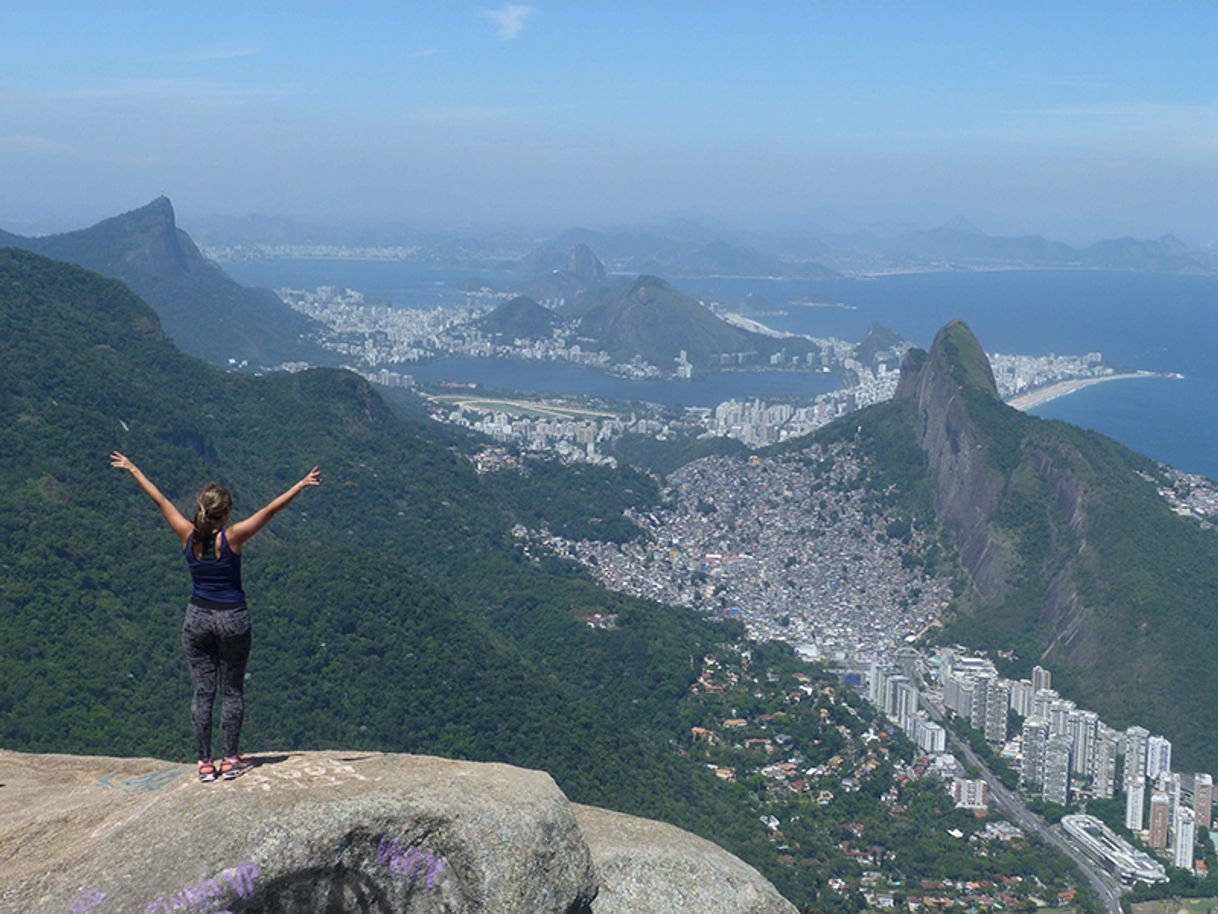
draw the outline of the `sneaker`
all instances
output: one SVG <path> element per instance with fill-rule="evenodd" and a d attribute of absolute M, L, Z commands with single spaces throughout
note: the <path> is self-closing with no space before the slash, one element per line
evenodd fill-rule
<path fill-rule="evenodd" d="M 251 761 L 236 754 L 236 756 L 226 757 L 221 764 L 220 770 L 222 778 L 230 780 L 238 777 L 255 767 Z"/>
<path fill-rule="evenodd" d="M 217 771 L 215 766 L 211 760 L 200 760 L 198 763 L 198 778 L 200 782 L 207 783 L 213 782 L 217 777 Z"/>

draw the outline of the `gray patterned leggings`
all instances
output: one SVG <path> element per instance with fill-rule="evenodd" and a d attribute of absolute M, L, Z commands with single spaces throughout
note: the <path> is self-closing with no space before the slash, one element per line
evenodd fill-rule
<path fill-rule="evenodd" d="M 245 671 L 251 644 L 251 633 L 248 610 L 245 606 L 226 609 L 206 609 L 190 603 L 187 608 L 183 629 L 182 640 L 189 666 L 192 689 L 191 713 L 199 760 L 211 760 L 212 716 L 219 670 L 223 666 L 222 683 L 223 705 L 221 722 L 225 756 L 236 756 L 244 714 L 243 690 Z"/>

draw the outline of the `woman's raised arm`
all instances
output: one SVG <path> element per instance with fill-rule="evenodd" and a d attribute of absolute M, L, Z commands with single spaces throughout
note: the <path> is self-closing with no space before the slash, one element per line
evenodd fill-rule
<path fill-rule="evenodd" d="M 165 520 L 184 546 L 193 529 L 193 524 L 185 517 L 180 512 L 142 472 L 139 468 L 120 452 L 115 451 L 110 454 L 111 466 L 129 472 L 134 478 L 144 493 L 156 504 Z"/>
<path fill-rule="evenodd" d="M 261 530 L 273 516 L 289 504 L 305 488 L 321 485 L 323 480 L 319 469 L 316 465 L 305 477 L 249 517 L 231 526 L 227 534 L 229 546 L 234 552 L 239 552 L 242 544 Z"/>

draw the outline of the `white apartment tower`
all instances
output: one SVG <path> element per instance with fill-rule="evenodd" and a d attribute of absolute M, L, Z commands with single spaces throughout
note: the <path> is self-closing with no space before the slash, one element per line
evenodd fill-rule
<path fill-rule="evenodd" d="M 983 731 L 987 742 L 998 744 L 1005 742 L 1008 734 L 1008 722 L 1009 692 L 1007 686 L 997 680 L 990 680 L 986 692 L 986 701 Z"/>
<path fill-rule="evenodd" d="M 1121 742 L 1117 731 L 1101 723 L 1097 729 L 1097 735 L 1095 745 L 1094 762 L 1092 767 L 1093 791 L 1096 798 L 1109 799 L 1114 798 L 1116 791 L 1115 779 L 1117 760 Z"/>
<path fill-rule="evenodd" d="M 1173 862 L 1176 867 L 1193 870 L 1195 856 L 1194 852 L 1195 838 L 1195 818 L 1191 809 L 1181 803 L 1177 808 L 1173 824 Z"/>
<path fill-rule="evenodd" d="M 1138 775 L 1131 781 L 1126 781 L 1125 788 L 1126 800 L 1125 827 L 1132 832 L 1140 832 L 1144 829 L 1145 789 L 1145 777 Z"/>
<path fill-rule="evenodd" d="M 1147 741 L 1146 752 L 1146 769 L 1145 774 L 1148 779 L 1153 779 L 1164 773 L 1171 772 L 1171 752 L 1172 748 L 1170 740 L 1162 736 L 1150 736 Z"/>
<path fill-rule="evenodd" d="M 1050 689 L 1052 688 L 1052 681 L 1051 672 L 1038 665 L 1033 668 L 1031 681 L 1033 692 Z"/>
<path fill-rule="evenodd" d="M 1094 762 L 1095 743 L 1098 724 L 1098 715 L 1092 711 L 1077 709 L 1069 712 L 1067 719 L 1067 733 L 1072 743 L 1072 757 L 1073 773 L 1083 775 L 1091 773 Z"/>
<path fill-rule="evenodd" d="M 1042 794 L 1044 800 L 1064 806 L 1069 805 L 1071 772 L 1071 742 L 1063 736 L 1053 736 L 1048 741 L 1045 753 L 1044 780 Z"/>
<path fill-rule="evenodd" d="M 997 683 L 989 676 L 982 675 L 975 678 L 973 684 L 971 706 L 969 714 L 971 726 L 975 729 L 984 732 L 985 728 L 990 691 Z"/>
<path fill-rule="evenodd" d="M 1025 786 L 1043 786 L 1044 778 L 1045 754 L 1049 737 L 1049 729 L 1047 721 L 1032 718 L 1025 721 L 1022 728 L 1022 759 L 1020 775 L 1020 783 Z"/>

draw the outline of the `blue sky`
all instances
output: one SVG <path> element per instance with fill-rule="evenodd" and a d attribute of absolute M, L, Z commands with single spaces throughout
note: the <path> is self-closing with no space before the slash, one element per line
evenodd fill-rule
<path fill-rule="evenodd" d="M 994 232 L 1037 231 L 1078 241 L 1119 233 L 1179 232 L 1194 243 L 1218 240 L 1218 3 L 1089 3 L 539 2 L 525 4 L 433 3 L 225 4 L 9 3 L 0 15 L 0 224 L 21 230 L 70 228 L 169 194 L 187 227 L 191 214 L 265 212 L 333 222 L 604 224 L 698 213 L 753 226 L 794 224 L 828 208 L 860 220 L 900 217 L 933 224 L 959 214 Z"/>

